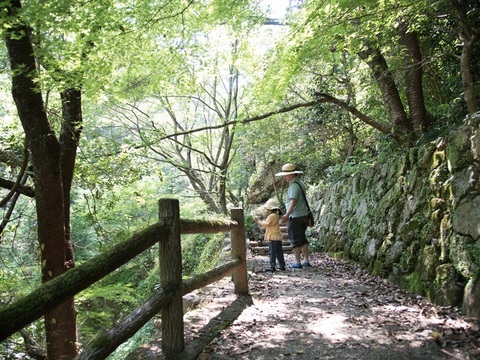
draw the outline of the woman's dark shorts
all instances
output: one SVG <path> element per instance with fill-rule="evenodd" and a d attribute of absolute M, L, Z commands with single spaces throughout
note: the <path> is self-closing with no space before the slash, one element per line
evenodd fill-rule
<path fill-rule="evenodd" d="M 303 216 L 305 217 L 289 218 L 287 225 L 289 238 L 292 248 L 300 247 L 308 243 L 305 233 L 308 225 L 308 216 Z"/>

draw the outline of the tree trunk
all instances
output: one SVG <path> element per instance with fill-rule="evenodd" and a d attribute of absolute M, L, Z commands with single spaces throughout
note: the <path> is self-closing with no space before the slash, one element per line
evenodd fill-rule
<path fill-rule="evenodd" d="M 367 45 L 367 49 L 358 53 L 361 59 L 365 61 L 370 67 L 379 86 L 390 117 L 393 124 L 393 135 L 401 144 L 412 143 L 413 127 L 405 112 L 405 110 L 401 100 L 400 95 L 395 83 L 393 74 L 389 70 L 385 59 L 378 49 L 373 49 Z"/>
<path fill-rule="evenodd" d="M 219 166 L 220 171 L 219 188 L 219 202 L 222 213 L 226 215 L 227 213 L 227 173 L 230 165 L 232 154 L 232 150 L 235 133 L 236 124 L 234 124 L 230 127 L 228 126 L 223 129 L 223 143 L 221 147 L 219 147 L 219 158 L 221 158 Z M 239 70 L 233 65 L 229 65 L 228 95 L 228 99 L 223 116 L 224 120 L 226 121 L 237 118 L 238 114 L 238 92 L 239 86 L 238 82 L 239 78 Z M 235 42 L 233 46 L 233 52 L 237 53 L 238 49 L 237 48 L 238 42 Z M 216 104 L 218 103 L 217 99 L 214 99 Z"/>
<path fill-rule="evenodd" d="M 65 264 L 66 268 L 74 267 L 74 257 L 71 239 L 70 212 L 71 184 L 72 184 L 76 157 L 76 153 L 82 128 L 81 90 L 77 89 L 68 89 L 61 93 L 62 105 L 62 127 L 60 136 L 61 152 L 61 170 L 63 186 L 64 207 L 65 215 L 65 247 L 66 251 Z"/>
<path fill-rule="evenodd" d="M 408 24 L 402 23 L 399 28 L 400 39 L 402 43 L 406 48 L 404 55 L 406 92 L 407 99 L 410 112 L 411 121 L 416 138 L 420 138 L 428 129 L 428 121 L 423 92 L 423 70 L 422 57 L 418 39 L 417 32 L 408 32 Z"/>
<path fill-rule="evenodd" d="M 480 101 L 475 89 L 475 80 L 471 65 L 474 51 L 474 45 L 479 37 L 479 29 L 476 27 L 470 24 L 467 14 L 467 1 L 463 0 L 450 0 L 456 12 L 459 23 L 460 30 L 460 34 L 459 36 L 462 41 L 462 51 L 460 59 L 460 68 L 464 90 L 464 99 L 467 105 L 470 115 L 480 110 Z"/>
<path fill-rule="evenodd" d="M 42 282 L 46 282 L 55 277 L 65 272 L 65 219 L 60 159 L 61 153 L 60 144 L 48 120 L 41 93 L 34 82 L 37 77 L 36 63 L 32 44 L 30 39 L 31 29 L 20 19 L 21 5 L 20 0 L 11 0 L 8 9 L 9 14 L 15 23 L 6 33 L 6 43 L 12 71 L 12 93 L 22 125 L 24 129 L 27 143 L 32 155 L 34 177 L 38 232 L 41 255 L 42 273 Z M 72 359 L 76 354 L 76 332 L 75 315 L 72 298 L 45 315 L 45 323 L 47 343 L 48 359 Z"/>

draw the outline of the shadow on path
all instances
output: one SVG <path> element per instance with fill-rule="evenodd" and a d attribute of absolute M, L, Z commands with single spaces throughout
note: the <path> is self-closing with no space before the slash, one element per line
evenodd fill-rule
<path fill-rule="evenodd" d="M 364 360 L 385 359 L 391 360 L 410 359 L 480 359 L 480 335 L 478 322 L 473 319 L 466 319 L 455 309 L 435 306 L 422 297 L 410 293 L 389 284 L 383 279 L 372 276 L 363 270 L 346 262 L 333 259 L 316 252 L 311 258 L 314 267 L 267 273 L 262 270 L 268 266 L 268 256 L 249 257 L 250 291 L 254 304 L 247 307 L 237 319 L 206 347 L 198 359 L 304 359 L 360 359 Z M 199 307 L 185 315 L 187 342 L 201 335 L 196 332 L 232 299 L 233 285 L 229 278 L 206 288 L 198 295 L 204 300 Z M 292 255 L 286 255 L 287 262 L 293 260 Z"/>

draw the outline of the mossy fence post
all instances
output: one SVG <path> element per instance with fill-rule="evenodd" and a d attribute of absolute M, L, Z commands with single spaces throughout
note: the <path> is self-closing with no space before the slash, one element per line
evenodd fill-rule
<path fill-rule="evenodd" d="M 173 299 L 168 305 L 161 310 L 162 330 L 162 350 L 166 357 L 183 352 L 185 349 L 182 296 L 181 294 L 182 286 L 182 264 L 181 249 L 180 220 L 179 201 L 176 199 L 159 199 L 159 222 L 169 224 L 170 232 L 164 241 L 159 241 L 159 261 L 160 283 L 161 287 L 173 291 Z"/>

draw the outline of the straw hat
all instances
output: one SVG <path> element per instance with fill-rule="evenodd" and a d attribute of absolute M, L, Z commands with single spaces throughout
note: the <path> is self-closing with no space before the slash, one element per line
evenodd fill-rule
<path fill-rule="evenodd" d="M 275 199 L 269 199 L 264 205 L 263 207 L 268 210 L 273 210 L 280 209 L 280 205 L 279 205 L 277 200 Z"/>
<path fill-rule="evenodd" d="M 296 170 L 296 166 L 290 163 L 289 163 L 282 166 L 282 171 L 278 173 L 275 174 L 275 176 L 281 176 L 293 174 L 301 174 L 304 172 L 302 171 Z"/>

